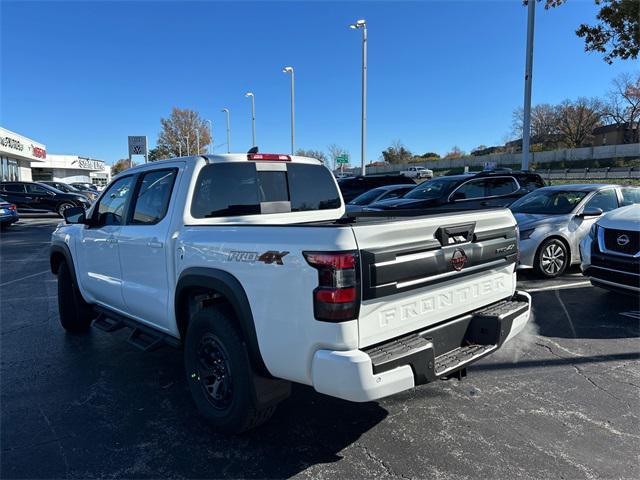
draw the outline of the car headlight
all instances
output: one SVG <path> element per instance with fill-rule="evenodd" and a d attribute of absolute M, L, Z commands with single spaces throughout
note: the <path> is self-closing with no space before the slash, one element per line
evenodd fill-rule
<path fill-rule="evenodd" d="M 529 228 L 531 229 L 521 230 L 520 233 L 520 240 L 525 240 L 529 239 L 535 230 L 535 228 Z"/>

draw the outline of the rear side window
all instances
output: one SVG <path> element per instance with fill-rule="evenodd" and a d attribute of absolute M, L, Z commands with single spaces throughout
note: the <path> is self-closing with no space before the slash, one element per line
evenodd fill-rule
<path fill-rule="evenodd" d="M 621 189 L 621 191 L 623 200 L 622 205 L 625 206 L 640 203 L 640 188 L 629 187 L 625 187 Z"/>
<path fill-rule="evenodd" d="M 254 162 L 242 162 L 212 164 L 203 168 L 198 178 L 191 207 L 191 213 L 194 218 L 201 218 L 252 215 L 277 212 L 331 209 L 340 208 L 340 199 L 330 172 L 322 166 L 302 164 L 286 164 L 286 170 L 257 170 Z M 279 205 L 277 210 L 268 207 L 275 203 Z"/>
<path fill-rule="evenodd" d="M 518 189 L 518 186 L 513 178 L 507 177 L 503 177 L 501 178 L 495 178 L 491 179 L 488 183 L 488 189 L 487 196 L 495 196 L 508 195 L 514 192 Z"/>
<path fill-rule="evenodd" d="M 176 173 L 175 169 L 169 170 L 157 170 L 149 172 L 143 175 L 137 192 L 131 224 L 138 225 L 148 225 L 157 223 L 165 217 L 169 203 L 173 186 L 175 181 Z"/>
<path fill-rule="evenodd" d="M 542 178 L 536 175 L 526 175 L 518 178 L 518 182 L 520 183 L 521 189 L 527 192 L 530 192 L 537 189 L 545 186 Z"/>
<path fill-rule="evenodd" d="M 468 199 L 481 198 L 486 196 L 485 194 L 487 182 L 486 178 L 481 180 L 473 180 L 466 183 L 456 190 L 454 195 L 458 199 Z"/>
<path fill-rule="evenodd" d="M 25 188 L 23 184 L 3 184 L 1 188 L 5 191 L 10 192 L 23 193 L 25 192 Z"/>

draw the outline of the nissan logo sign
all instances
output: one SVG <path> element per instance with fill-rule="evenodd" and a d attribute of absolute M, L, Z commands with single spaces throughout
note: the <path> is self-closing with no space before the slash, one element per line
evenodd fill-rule
<path fill-rule="evenodd" d="M 618 236 L 616 241 L 619 246 L 626 246 L 628 243 L 629 245 L 630 240 L 629 236 L 625 234 L 623 234 Z"/>

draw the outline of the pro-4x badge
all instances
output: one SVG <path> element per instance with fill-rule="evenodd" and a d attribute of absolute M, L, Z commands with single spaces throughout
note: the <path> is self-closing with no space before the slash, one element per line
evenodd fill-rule
<path fill-rule="evenodd" d="M 254 263 L 257 261 L 267 264 L 283 265 L 283 258 L 290 252 L 286 251 L 268 251 L 261 254 L 257 252 L 247 251 L 230 251 L 226 260 L 248 263 Z"/>
<path fill-rule="evenodd" d="M 462 249 L 456 249 L 453 254 L 451 258 L 450 262 L 454 270 L 461 271 L 464 267 L 468 259 L 467 255 L 465 253 Z"/>
<path fill-rule="evenodd" d="M 270 264 L 275 263 L 278 265 L 283 265 L 283 257 L 290 253 L 287 251 L 280 252 L 278 251 L 267 251 L 259 256 L 257 260 L 265 263 L 266 264 Z"/>

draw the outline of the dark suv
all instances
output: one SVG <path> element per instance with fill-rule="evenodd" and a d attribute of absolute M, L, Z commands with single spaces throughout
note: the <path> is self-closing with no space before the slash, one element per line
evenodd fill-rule
<path fill-rule="evenodd" d="M 365 176 L 360 176 L 341 178 L 337 180 L 340 189 L 345 203 L 347 203 L 358 196 L 372 189 L 383 186 L 404 184 L 415 185 L 415 181 L 403 175 L 369 175 Z"/>
<path fill-rule="evenodd" d="M 65 193 L 70 193 L 79 194 L 84 196 L 88 198 L 92 202 L 96 200 L 99 194 L 97 191 L 89 190 L 85 191 L 74 186 L 66 183 L 55 181 L 40 181 L 39 183 L 52 187 Z"/>
<path fill-rule="evenodd" d="M 69 193 L 65 193 L 50 186 L 34 182 L 0 182 L 0 195 L 9 202 L 15 204 L 19 211 L 46 212 L 55 212 L 62 216 L 65 209 L 75 206 L 81 206 L 85 208 L 89 208 L 91 204 L 85 196 L 79 194 Z"/>
<path fill-rule="evenodd" d="M 467 210 L 506 207 L 519 198 L 536 189 L 544 186 L 544 182 L 538 174 L 527 172 L 488 171 L 474 174 L 467 174 L 438 177 L 420 184 L 415 187 L 401 198 L 373 203 L 364 211 L 397 210 L 408 210 L 430 208 L 436 207 L 440 210 Z"/>

